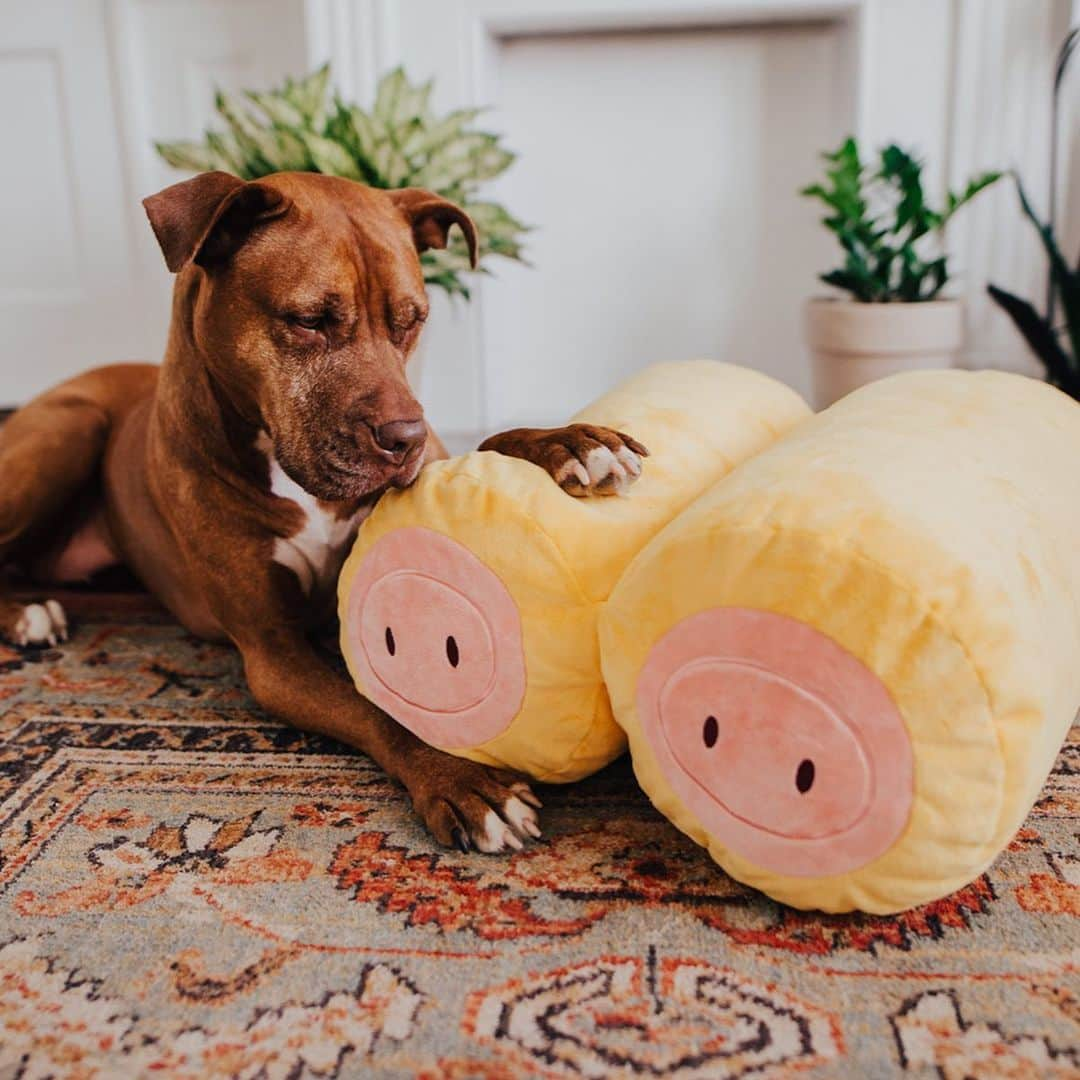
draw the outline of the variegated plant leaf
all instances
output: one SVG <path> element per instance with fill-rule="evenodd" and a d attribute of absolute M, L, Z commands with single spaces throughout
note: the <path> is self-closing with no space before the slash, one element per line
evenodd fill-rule
<path fill-rule="evenodd" d="M 510 167 L 516 159 L 516 154 L 492 143 L 473 157 L 472 162 L 473 168 L 469 178 L 473 185 L 492 179 L 500 175 Z"/>
<path fill-rule="evenodd" d="M 384 139 L 377 145 L 373 161 L 378 178 L 377 185 L 386 188 L 396 188 L 410 186 L 409 178 L 413 175 L 413 171 L 403 153 L 390 139 Z"/>
<path fill-rule="evenodd" d="M 265 128 L 264 124 L 251 115 L 245 103 L 238 95 L 219 90 L 215 95 L 215 108 L 218 113 L 227 123 L 234 133 L 239 132 L 250 137 L 256 132 Z"/>
<path fill-rule="evenodd" d="M 267 137 L 269 130 L 252 116 L 237 97 L 218 91 L 215 101 L 217 111 L 226 122 L 239 151 L 243 154 L 247 164 L 264 172 L 278 171 L 276 145 Z"/>
<path fill-rule="evenodd" d="M 313 164 L 311 156 L 303 140 L 297 133 L 284 129 L 273 129 L 264 136 L 276 146 L 276 171 L 309 171 Z"/>
<path fill-rule="evenodd" d="M 408 82 L 403 68 L 398 67 L 384 75 L 377 86 L 375 100 L 371 113 L 385 128 L 392 125 L 396 116 L 401 98 L 408 93 Z"/>
<path fill-rule="evenodd" d="M 524 262 L 521 238 L 530 229 L 511 215 L 496 203 L 465 203 L 464 208 L 473 220 L 479 233 L 481 259 L 486 255 L 496 255 Z"/>
<path fill-rule="evenodd" d="M 222 168 L 221 159 L 207 144 L 188 141 L 169 142 L 154 142 L 155 150 L 166 162 L 175 168 L 197 172 L 216 170 Z"/>
<path fill-rule="evenodd" d="M 321 128 L 325 120 L 325 110 L 330 77 L 330 67 L 327 63 L 305 78 L 297 82 L 287 82 L 284 96 L 308 121 L 316 129 Z"/>
<path fill-rule="evenodd" d="M 447 144 L 463 136 L 467 129 L 484 110 L 480 108 L 458 109 L 424 127 L 422 138 L 417 138 L 412 153 L 430 158 Z"/>
<path fill-rule="evenodd" d="M 372 114 L 391 136 L 412 118 L 426 115 L 433 86 L 432 81 L 416 86 L 410 85 L 402 68 L 398 67 L 383 77 L 378 86 Z"/>
<path fill-rule="evenodd" d="M 309 131 L 299 131 L 298 136 L 306 148 L 317 171 L 328 174 L 361 181 L 365 179 L 364 175 L 356 161 L 343 145 Z"/>
<path fill-rule="evenodd" d="M 443 288 L 450 296 L 461 295 L 466 301 L 471 298 L 470 290 L 464 283 L 458 272 L 443 269 L 434 262 L 433 252 L 429 251 L 420 256 L 425 284 L 430 288 L 435 287 Z"/>
<path fill-rule="evenodd" d="M 396 132 L 395 141 L 406 159 L 415 160 L 421 152 L 422 147 L 427 138 L 428 129 L 422 116 L 415 116 Z"/>
<path fill-rule="evenodd" d="M 289 129 L 299 129 L 307 126 L 304 115 L 290 102 L 282 94 L 251 91 L 246 91 L 245 95 L 263 111 L 273 125 Z"/>
<path fill-rule="evenodd" d="M 465 242 L 456 243 L 452 235 L 448 247 L 444 249 L 432 249 L 423 254 L 430 257 L 428 263 L 441 271 L 466 272 L 471 270 L 471 263 Z"/>
<path fill-rule="evenodd" d="M 369 118 L 355 107 L 350 107 L 336 100 L 334 109 L 327 123 L 323 136 L 343 146 L 352 157 L 363 174 L 365 182 L 376 184 L 378 180 L 373 162 L 373 157 L 376 146 L 373 129 Z"/>
<path fill-rule="evenodd" d="M 478 159 L 497 141 L 497 137 L 483 132 L 470 132 L 445 145 L 429 157 L 427 162 L 417 170 L 415 180 L 417 184 L 440 192 L 456 185 L 472 185 Z"/>
<path fill-rule="evenodd" d="M 383 172 L 384 186 L 392 189 L 407 186 L 410 178 L 413 174 L 413 170 L 405 153 L 394 143 L 388 143 L 392 148 L 392 152 L 386 160 Z"/>
<path fill-rule="evenodd" d="M 368 160 L 373 161 L 381 137 L 375 123 L 371 117 L 354 105 L 350 111 L 350 115 L 358 140 L 358 148 L 361 154 Z"/>
<path fill-rule="evenodd" d="M 465 208 L 481 231 L 488 233 L 496 232 L 510 234 L 530 231 L 531 227 L 526 225 L 515 217 L 500 204 L 483 201 L 470 201 Z"/>
<path fill-rule="evenodd" d="M 208 148 L 214 153 L 220 163 L 219 167 L 226 171 L 231 172 L 245 179 L 252 179 L 260 174 L 254 164 L 248 160 L 232 135 L 225 133 L 207 132 L 206 139 Z"/>

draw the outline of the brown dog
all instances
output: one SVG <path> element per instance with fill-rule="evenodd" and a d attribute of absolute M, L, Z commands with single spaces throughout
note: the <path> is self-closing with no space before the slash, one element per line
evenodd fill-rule
<path fill-rule="evenodd" d="M 408 788 L 416 810 L 440 842 L 497 852 L 538 834 L 532 791 L 516 777 L 433 751 L 367 701 L 320 659 L 305 635 L 332 613 L 337 572 L 359 524 L 384 489 L 411 484 L 425 461 L 445 456 L 406 380 L 405 367 L 429 310 L 417 252 L 446 245 L 449 227 L 461 226 L 475 262 L 476 236 L 472 221 L 455 205 L 421 190 L 382 191 L 319 174 L 280 174 L 249 184 L 224 173 L 208 173 L 166 189 L 143 203 L 170 270 L 177 272 L 171 325 L 164 364 L 107 366 L 77 377 L 32 401 L 0 428 L 0 564 L 22 563 L 39 582 L 81 581 L 109 564 L 126 563 L 192 633 L 237 644 L 252 694 L 266 709 L 302 729 L 334 737 L 365 751 Z M 576 425 L 569 428 L 508 432 L 483 446 L 539 463 L 573 494 L 611 491 L 638 475 L 643 448 L 618 432 Z M 54 643 L 66 637 L 66 617 L 55 600 L 26 606 L 0 594 L 0 634 L 20 645 Z"/>

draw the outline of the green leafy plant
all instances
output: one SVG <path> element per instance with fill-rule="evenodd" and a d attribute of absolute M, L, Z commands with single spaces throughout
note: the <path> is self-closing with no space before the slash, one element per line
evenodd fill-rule
<path fill-rule="evenodd" d="M 192 171 L 223 170 L 250 180 L 278 171 L 312 171 L 350 178 L 381 188 L 424 187 L 462 206 L 475 221 L 480 237 L 480 271 L 486 273 L 485 260 L 493 255 L 523 262 L 522 237 L 528 229 L 501 205 L 478 197 L 481 186 L 506 171 L 516 156 L 501 145 L 500 136 L 473 127 L 482 109 L 460 109 L 438 117 L 429 107 L 433 83 L 411 84 L 400 67 L 381 78 L 372 107 L 367 111 L 329 94 L 330 72 L 328 64 L 300 81 L 287 80 L 281 88 L 265 92 L 247 91 L 241 94 L 218 92 L 215 106 L 225 130 L 206 132 L 203 142 L 155 142 L 156 151 L 173 166 Z M 422 262 L 426 283 L 469 299 L 470 292 L 462 276 L 471 270 L 464 237 L 456 229 L 447 248 L 423 253 Z"/>
<path fill-rule="evenodd" d="M 941 236 L 946 225 L 956 211 L 1001 176 L 990 171 L 971 180 L 962 192 L 948 192 L 944 208 L 932 209 L 926 202 L 922 184 L 922 162 L 896 145 L 884 146 L 875 165 L 863 163 L 856 140 L 849 137 L 837 150 L 822 155 L 828 164 L 825 182 L 812 184 L 800 190 L 802 195 L 821 200 L 830 211 L 822 223 L 836 235 L 845 253 L 844 266 L 821 275 L 821 280 L 850 293 L 855 300 L 866 302 L 915 302 L 935 299 L 948 281 L 947 258 L 941 251 Z"/>
<path fill-rule="evenodd" d="M 1049 261 L 1051 280 L 1051 289 L 1045 314 L 1040 314 L 1030 302 L 992 284 L 988 285 L 988 292 L 998 305 L 1009 315 L 1023 337 L 1045 367 L 1048 381 L 1080 401 L 1080 260 L 1075 268 L 1070 266 L 1060 248 L 1051 225 L 1040 220 L 1032 207 L 1019 178 L 1014 176 L 1022 211 L 1036 228 Z M 1060 303 L 1064 325 L 1055 326 L 1053 301 L 1055 297 Z"/>

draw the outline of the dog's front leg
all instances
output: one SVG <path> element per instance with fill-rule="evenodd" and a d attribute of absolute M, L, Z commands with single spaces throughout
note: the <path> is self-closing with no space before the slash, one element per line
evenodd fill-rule
<path fill-rule="evenodd" d="M 648 455 L 647 449 L 629 435 L 601 426 L 576 423 L 561 428 L 543 429 L 515 429 L 492 436 L 480 445 L 479 450 L 488 450 L 523 459 L 544 468 L 565 491 L 576 496 L 618 494 L 637 479 L 642 469 L 641 458 Z"/>
<path fill-rule="evenodd" d="M 487 852 L 522 848 L 524 838 L 540 836 L 535 809 L 541 805 L 526 783 L 516 775 L 460 759 L 427 746 L 360 695 L 344 677 L 330 668 L 298 630 L 269 631 L 236 641 L 242 652 L 248 684 L 256 700 L 268 711 L 302 730 L 329 736 L 363 751 L 407 788 L 417 813 L 440 843 Z"/>

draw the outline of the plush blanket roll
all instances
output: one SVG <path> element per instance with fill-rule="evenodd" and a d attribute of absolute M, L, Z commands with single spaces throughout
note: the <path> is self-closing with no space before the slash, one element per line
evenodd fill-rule
<path fill-rule="evenodd" d="M 490 764 L 512 767 L 545 781 L 571 781 L 598 769 L 625 749 L 625 737 L 613 720 L 601 677 L 596 623 L 599 609 L 631 558 L 661 527 L 715 481 L 808 416 L 809 409 L 793 391 L 760 373 L 710 361 L 692 361 L 651 366 L 581 412 L 574 420 L 625 430 L 650 449 L 642 475 L 623 496 L 576 498 L 567 495 L 537 466 L 486 451 L 427 466 L 412 489 L 384 496 L 363 526 L 340 580 L 341 645 L 358 690 L 431 745 Z"/>
<path fill-rule="evenodd" d="M 929 372 L 893 377 L 857 391 L 733 472 L 660 533 L 632 562 L 600 619 L 603 668 L 617 718 L 628 732 L 637 777 L 658 808 L 711 853 L 727 872 L 791 906 L 890 913 L 947 895 L 981 874 L 1013 836 L 1038 795 L 1080 702 L 1080 405 L 1043 383 L 1006 373 Z"/>

